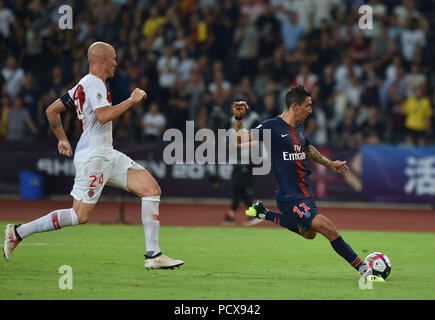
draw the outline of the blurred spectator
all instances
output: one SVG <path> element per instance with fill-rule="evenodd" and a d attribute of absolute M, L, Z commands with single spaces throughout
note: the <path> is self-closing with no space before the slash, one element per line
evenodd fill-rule
<path fill-rule="evenodd" d="M 200 13 L 194 10 L 190 16 L 189 26 L 188 39 L 190 39 L 192 45 L 194 49 L 200 52 L 203 51 L 207 51 L 210 46 L 213 39 L 212 33 L 210 27 L 205 18 L 204 15 L 200 15 Z M 186 40 L 184 40 L 184 45 L 186 45 Z M 179 36 L 177 40 L 181 40 Z M 210 21 L 212 18 L 210 16 Z M 176 43 L 176 45 L 180 45 Z"/>
<path fill-rule="evenodd" d="M 33 122 L 36 124 L 38 123 L 38 112 L 37 108 L 38 98 L 39 94 L 38 87 L 34 82 L 33 75 L 29 72 L 25 74 L 25 78 L 23 86 L 18 95 L 23 99 L 23 106 L 29 113 Z"/>
<path fill-rule="evenodd" d="M 231 48 L 233 40 L 234 30 L 238 20 L 239 14 L 239 7 L 234 0 L 220 0 L 213 11 L 212 22 L 212 27 L 214 34 L 213 40 L 210 52 L 213 58 L 224 61 L 226 60 L 230 51 L 229 48 Z"/>
<path fill-rule="evenodd" d="M 263 1 L 253 0 L 241 0 L 241 14 L 247 16 L 250 23 L 251 23 L 255 22 L 260 15 L 264 12 L 264 9 L 265 5 Z"/>
<path fill-rule="evenodd" d="M 288 65 L 286 60 L 285 49 L 282 45 L 276 49 L 273 55 L 273 60 L 268 64 L 260 62 L 260 68 L 266 69 L 269 75 L 268 80 L 269 78 L 274 82 L 280 85 L 286 85 L 289 81 L 289 74 Z"/>
<path fill-rule="evenodd" d="M 299 39 L 305 35 L 306 31 L 303 26 L 298 23 L 298 19 L 297 12 L 291 10 L 288 15 L 288 20 L 287 18 L 281 27 L 281 33 L 284 44 L 287 52 L 290 53 L 295 49 L 299 41 Z"/>
<path fill-rule="evenodd" d="M 426 20 L 422 14 L 416 9 L 415 4 L 413 0 L 402 0 L 402 4 L 398 4 L 393 8 L 393 12 L 396 17 L 397 17 L 398 21 L 399 24 L 403 26 L 410 20 L 408 19 L 416 18 L 421 21 L 423 29 L 427 32 L 429 30 L 427 21 Z"/>
<path fill-rule="evenodd" d="M 358 131 L 358 128 L 356 120 L 357 114 L 357 109 L 353 107 L 348 107 L 345 112 L 343 120 L 337 125 L 335 133 L 336 138 L 338 142 L 338 146 L 352 148 L 356 147 L 356 135 Z"/>
<path fill-rule="evenodd" d="M 138 140 L 139 132 L 140 130 L 136 122 L 137 116 L 135 112 L 131 109 L 130 109 L 123 113 L 122 117 L 116 122 L 114 129 L 114 137 L 117 141 L 122 142 L 134 142 Z"/>
<path fill-rule="evenodd" d="M 403 141 L 404 137 L 404 121 L 405 117 L 403 113 L 403 107 L 404 95 L 400 91 L 398 83 L 394 83 L 390 86 L 389 91 L 390 91 L 389 98 L 387 102 L 385 114 L 387 114 L 386 121 L 387 129 L 390 134 L 390 142 L 395 143 L 399 143 Z"/>
<path fill-rule="evenodd" d="M 8 115 L 11 109 L 11 105 L 9 96 L 4 95 L 1 99 L 0 118 L 0 140 L 6 139 L 8 134 Z"/>
<path fill-rule="evenodd" d="M 423 95 L 423 89 L 422 86 L 414 88 L 413 94 L 406 99 L 403 105 L 403 111 L 405 115 L 405 122 L 406 134 L 405 143 L 413 145 L 411 144 L 425 145 L 427 140 L 431 133 L 431 122 L 432 110 L 429 98 Z"/>
<path fill-rule="evenodd" d="M 200 110 L 202 106 L 203 102 L 203 96 L 205 92 L 206 88 L 204 81 L 202 77 L 198 71 L 194 69 L 190 74 L 189 80 L 186 86 L 186 90 L 187 94 L 191 97 L 189 108 L 189 115 L 188 119 L 191 120 L 196 121 Z"/>
<path fill-rule="evenodd" d="M 165 17 L 160 15 L 159 12 L 158 8 L 155 4 L 150 8 L 149 12 L 149 16 L 145 21 L 143 25 L 142 33 L 144 37 L 149 37 L 153 38 L 156 34 L 159 27 L 164 23 L 165 19 Z"/>
<path fill-rule="evenodd" d="M 31 119 L 29 114 L 27 110 L 23 108 L 23 103 L 21 97 L 16 97 L 13 103 L 13 107 L 9 111 L 7 117 L 8 123 L 8 127 L 7 140 L 24 140 L 30 137 L 28 133 L 30 130 L 33 135 L 37 135 L 38 131 L 35 125 Z"/>
<path fill-rule="evenodd" d="M 384 71 L 392 57 L 394 52 L 394 40 L 390 39 L 387 34 L 388 28 L 388 24 L 382 24 L 379 35 L 375 36 L 371 43 L 370 48 L 370 60 L 372 61 L 372 65 L 375 69 L 378 76 L 384 74 Z"/>
<path fill-rule="evenodd" d="M 402 61 L 402 59 L 400 55 L 395 55 L 387 66 L 386 66 L 384 79 L 387 81 L 393 81 L 396 79 L 397 75 L 397 70 L 398 68 L 403 66 Z"/>
<path fill-rule="evenodd" d="M 166 11 L 165 20 L 163 24 L 164 36 L 165 43 L 173 43 L 177 38 L 177 29 L 180 24 L 180 22 L 177 14 L 176 7 L 171 6 L 167 8 L 166 7 Z"/>
<path fill-rule="evenodd" d="M 333 21 L 333 17 L 334 11 L 340 10 L 341 1 L 339 0 L 313 0 L 314 8 L 312 9 L 313 13 L 313 28 L 319 28 L 319 27 L 322 22 L 323 21 L 327 21 L 325 22 L 330 23 Z"/>
<path fill-rule="evenodd" d="M 294 11 L 297 13 L 299 22 L 304 29 L 308 32 L 311 32 L 313 24 L 313 14 L 315 10 L 314 3 L 312 0 L 291 0 L 292 3 L 290 7 L 292 11 Z"/>
<path fill-rule="evenodd" d="M 321 25 L 322 29 L 319 36 L 320 37 L 318 47 L 317 45 L 316 51 L 318 59 L 312 63 L 312 71 L 319 75 L 322 73 L 324 66 L 329 65 L 336 64 L 339 57 L 339 50 L 337 46 L 337 42 L 333 36 L 332 36 L 328 26 L 324 20 Z"/>
<path fill-rule="evenodd" d="M 418 64 L 412 64 L 410 69 L 410 73 L 407 74 L 404 79 L 405 83 L 406 95 L 409 96 L 413 95 L 414 91 L 416 87 L 424 87 L 426 84 L 427 78 L 426 80 L 426 75 L 420 71 L 420 68 Z"/>
<path fill-rule="evenodd" d="M 246 101 L 250 104 L 251 108 L 255 110 L 257 105 L 258 105 L 258 100 L 257 96 L 253 90 L 252 88 L 251 79 L 249 76 L 244 76 L 241 80 L 239 85 L 235 87 L 233 91 L 233 95 L 237 95 L 244 96 Z"/>
<path fill-rule="evenodd" d="M 334 78 L 339 89 L 344 89 L 351 80 L 352 75 L 358 79 L 362 77 L 362 70 L 360 66 L 354 63 L 352 59 L 348 54 L 344 54 L 342 58 L 342 63 L 335 68 Z"/>
<path fill-rule="evenodd" d="M 277 109 L 277 106 L 275 94 L 272 92 L 268 92 L 265 96 L 263 100 L 263 111 L 261 112 L 259 122 L 261 123 L 268 119 L 270 119 L 277 116 L 279 113 Z"/>
<path fill-rule="evenodd" d="M 161 136 L 166 126 L 166 119 L 164 115 L 159 112 L 159 107 L 157 102 L 153 102 L 150 106 L 149 111 L 143 115 L 142 120 L 142 140 L 146 142 L 158 140 Z"/>
<path fill-rule="evenodd" d="M 214 80 L 208 86 L 208 90 L 213 94 L 214 94 L 220 89 L 225 98 L 227 97 L 231 88 L 231 83 L 224 78 L 224 71 L 220 69 L 217 69 L 214 73 Z"/>
<path fill-rule="evenodd" d="M 370 49 L 368 41 L 366 40 L 363 31 L 359 31 L 354 33 L 354 36 L 351 41 L 348 49 L 348 53 L 352 60 L 354 64 L 361 65 L 367 61 L 369 57 L 369 49 Z"/>
<path fill-rule="evenodd" d="M 218 128 L 227 128 L 230 112 L 230 103 L 227 99 L 227 95 L 223 94 L 223 90 L 220 86 L 213 95 L 211 93 L 211 99 L 209 103 L 209 115 L 208 120 L 207 127 L 213 130 L 217 134 Z"/>
<path fill-rule="evenodd" d="M 195 61 L 189 55 L 188 48 L 184 48 L 180 50 L 180 60 L 177 69 L 178 77 L 178 81 L 185 83 L 187 82 L 190 76 L 190 74 L 195 64 Z"/>
<path fill-rule="evenodd" d="M 263 63 L 259 63 L 258 68 L 253 80 L 253 89 L 257 95 L 260 99 L 264 98 L 267 92 L 267 85 L 270 81 L 271 76 L 275 73 L 271 71 L 267 65 Z M 283 77 L 279 82 L 285 81 L 284 80 L 284 75 Z M 281 58 L 283 62 L 283 57 L 281 54 Z M 274 54 L 274 58 L 275 60 L 275 56 Z"/>
<path fill-rule="evenodd" d="M 348 103 L 351 107 L 358 107 L 361 103 L 361 96 L 363 91 L 363 87 L 362 85 L 356 76 L 352 72 L 349 77 L 349 82 L 344 86 L 343 91 L 347 99 Z"/>
<path fill-rule="evenodd" d="M 66 85 L 66 81 L 64 80 L 63 71 L 61 67 L 60 66 L 56 66 L 53 68 L 51 82 L 48 89 L 48 94 L 54 99 L 55 99 L 61 95 L 61 93 Z"/>
<path fill-rule="evenodd" d="M 388 79 L 383 83 L 380 89 L 379 94 L 380 102 L 382 107 L 384 108 L 387 102 L 390 97 L 390 87 L 393 85 L 397 85 L 399 94 L 404 98 L 406 97 L 406 75 L 404 67 L 402 65 L 398 65 L 396 69 L 395 76 L 394 78 Z"/>
<path fill-rule="evenodd" d="M 370 139 L 370 144 L 379 143 L 384 140 L 385 136 L 385 128 L 386 130 L 385 124 L 380 120 L 379 109 L 375 105 L 371 105 L 366 108 L 367 118 L 361 125 L 358 129 L 357 139 L 360 145 L 367 143 Z"/>
<path fill-rule="evenodd" d="M 237 46 L 237 53 L 238 65 L 236 69 L 236 80 L 240 79 L 240 76 L 246 75 L 251 76 L 255 74 L 257 67 L 257 60 L 259 49 L 259 36 L 257 30 L 253 24 L 249 22 L 249 19 L 247 15 L 241 15 L 239 19 L 239 24 L 235 31 L 233 40 L 235 45 Z"/>
<path fill-rule="evenodd" d="M 12 10 L 9 8 L 5 6 L 4 0 L 0 0 L 0 43 L 2 43 L 1 48 L 2 52 L 5 48 L 2 46 L 8 43 L 11 35 L 11 26 L 15 26 L 14 25 L 16 21 L 15 16 Z"/>
<path fill-rule="evenodd" d="M 388 34 L 388 38 L 393 41 L 394 45 L 394 53 L 398 55 L 401 51 L 401 47 L 400 40 L 402 35 L 403 29 L 395 15 L 391 15 L 388 20 L 389 26 L 387 34 Z"/>
<path fill-rule="evenodd" d="M 160 25 L 157 29 L 155 37 L 149 39 L 153 39 L 152 42 L 152 50 L 156 52 L 160 55 L 165 51 L 166 42 L 165 41 L 164 26 L 162 25 Z"/>
<path fill-rule="evenodd" d="M 383 83 L 383 82 L 376 74 L 372 64 L 368 63 L 363 66 L 364 72 L 364 76 L 361 83 L 362 85 L 361 102 L 363 106 L 374 105 L 379 106 L 379 90 Z M 380 108 L 380 112 L 384 112 L 384 109 Z"/>
<path fill-rule="evenodd" d="M 158 59 L 157 64 L 157 69 L 159 76 L 159 84 L 162 88 L 169 89 L 175 82 L 177 78 L 177 74 L 176 72 L 179 62 L 178 58 L 174 54 L 172 45 L 166 46 L 164 55 Z"/>
<path fill-rule="evenodd" d="M 164 55 L 159 58 L 157 62 L 157 69 L 159 77 L 158 83 L 159 81 L 160 91 L 159 96 L 163 103 L 167 103 L 166 102 L 168 98 L 170 89 L 175 83 L 177 79 L 177 70 L 179 62 L 178 58 L 174 55 L 172 46 L 168 45 L 165 49 Z"/>
<path fill-rule="evenodd" d="M 312 73 L 311 72 L 308 64 L 304 63 L 300 66 L 299 72 L 294 79 L 292 85 L 303 85 L 308 91 L 312 92 L 315 88 L 317 84 L 318 78 L 316 74 Z"/>
<path fill-rule="evenodd" d="M 327 119 L 331 119 L 333 116 L 333 107 L 335 96 L 335 91 L 336 83 L 334 79 L 334 69 L 332 65 L 326 65 L 323 70 L 322 75 L 318 82 L 318 103 L 322 105 Z"/>
<path fill-rule="evenodd" d="M 8 56 L 6 61 L 6 65 L 1 72 L 6 84 L 7 93 L 12 100 L 17 96 L 23 85 L 25 80 L 24 71 L 21 67 L 17 66 L 17 62 L 15 56 Z"/>
<path fill-rule="evenodd" d="M 420 29 L 419 22 L 418 18 L 413 17 L 409 19 L 406 26 L 401 35 L 402 56 L 404 57 L 405 61 L 409 63 L 413 62 L 416 56 L 417 50 L 426 46 L 426 37 L 424 31 Z"/>
<path fill-rule="evenodd" d="M 170 127 L 178 129 L 184 133 L 186 129 L 186 123 L 189 119 L 190 94 L 188 94 L 184 85 L 180 83 L 177 83 L 171 88 L 170 93 L 170 97 L 168 102 L 169 112 L 170 118 L 169 119 Z"/>
<path fill-rule="evenodd" d="M 308 117 L 305 131 L 307 136 L 309 137 L 313 144 L 320 146 L 325 146 L 328 142 L 328 127 L 326 115 L 320 105 L 317 105 L 314 109 L 312 114 Z"/>
<path fill-rule="evenodd" d="M 286 56 L 286 62 L 289 63 L 289 71 L 292 76 L 298 72 L 299 72 L 300 65 L 304 63 L 310 65 L 317 62 L 318 58 L 318 54 L 310 48 L 308 43 L 308 39 L 304 38 L 301 38 L 298 43 L 297 47 L 293 51 L 291 54 Z"/>
<path fill-rule="evenodd" d="M 281 22 L 275 17 L 273 9 L 269 4 L 266 4 L 264 12 L 257 19 L 255 23 L 259 36 L 259 55 L 260 59 L 270 59 L 272 56 L 275 49 L 280 45 L 281 39 Z"/>

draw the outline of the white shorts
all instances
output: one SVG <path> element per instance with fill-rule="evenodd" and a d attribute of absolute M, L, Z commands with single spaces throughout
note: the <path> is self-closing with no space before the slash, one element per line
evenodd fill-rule
<path fill-rule="evenodd" d="M 99 157 L 93 157 L 87 161 L 83 162 L 74 162 L 75 172 L 74 186 L 70 194 L 73 198 L 88 204 L 96 204 L 99 198 L 105 185 L 116 187 L 128 191 L 127 184 L 127 172 L 129 169 L 136 170 L 146 170 L 126 155 L 114 149 L 112 152 Z"/>

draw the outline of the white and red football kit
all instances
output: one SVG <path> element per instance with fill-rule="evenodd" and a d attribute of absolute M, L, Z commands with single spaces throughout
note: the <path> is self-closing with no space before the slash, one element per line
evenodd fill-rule
<path fill-rule="evenodd" d="M 73 99 L 78 119 L 81 121 L 83 131 L 75 150 L 74 163 L 76 172 L 73 189 L 70 194 L 76 199 L 91 204 L 95 204 L 98 200 L 105 184 L 113 186 L 129 191 L 127 187 L 127 169 L 146 170 L 123 153 L 113 149 L 112 126 L 112 120 L 102 125 L 98 120 L 95 113 L 95 109 L 112 106 L 111 97 L 103 81 L 99 78 L 89 73 L 80 80 L 78 84 L 68 91 L 69 95 Z"/>

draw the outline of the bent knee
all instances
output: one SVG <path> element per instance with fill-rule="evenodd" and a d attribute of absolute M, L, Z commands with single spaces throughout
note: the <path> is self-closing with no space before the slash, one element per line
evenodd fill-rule
<path fill-rule="evenodd" d="M 89 222 L 95 205 L 85 204 L 80 201 L 75 201 L 73 207 L 74 212 L 76 213 L 78 224 L 85 224 Z"/>
<path fill-rule="evenodd" d="M 152 184 L 144 184 L 141 189 L 140 196 L 143 197 L 160 196 L 161 194 L 161 189 L 158 183 L 156 182 Z"/>
<path fill-rule="evenodd" d="M 90 213 L 79 213 L 81 212 L 77 213 L 77 219 L 79 224 L 87 224 L 89 221 L 91 216 Z"/>
<path fill-rule="evenodd" d="M 310 232 L 304 233 L 302 236 L 306 239 L 311 240 L 315 238 L 317 234 L 317 232 L 311 231 Z"/>

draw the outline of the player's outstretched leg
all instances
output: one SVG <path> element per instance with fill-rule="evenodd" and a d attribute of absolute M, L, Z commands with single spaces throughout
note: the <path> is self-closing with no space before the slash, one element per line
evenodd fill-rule
<path fill-rule="evenodd" d="M 266 209 L 261 201 L 257 201 L 245 212 L 247 216 L 270 221 L 300 235 L 299 229 L 295 221 L 294 221 L 288 216 L 284 214 Z"/>
<path fill-rule="evenodd" d="M 77 225 L 79 222 L 76 212 L 72 207 L 68 209 L 62 209 L 56 210 L 40 218 L 25 224 L 20 225 L 12 224 L 7 224 L 5 232 L 5 238 L 3 248 L 5 260 L 9 261 L 14 250 L 22 240 L 35 233 L 57 230 L 63 227 Z"/>
<path fill-rule="evenodd" d="M 185 263 L 180 260 L 174 260 L 167 256 L 162 254 L 159 245 L 159 230 L 160 226 L 159 207 L 161 190 L 156 180 L 152 177 L 150 173 L 144 170 L 128 170 L 127 179 L 127 188 L 141 197 L 141 214 L 145 235 L 146 249 L 144 265 L 146 269 L 166 269 L 180 266 Z"/>
<path fill-rule="evenodd" d="M 321 234 L 329 240 L 333 249 L 351 265 L 355 269 L 361 274 L 364 274 L 368 269 L 368 267 L 358 255 L 354 251 L 348 243 L 346 243 L 340 235 L 332 222 L 324 216 L 318 213 L 314 218 L 310 227 Z"/>

